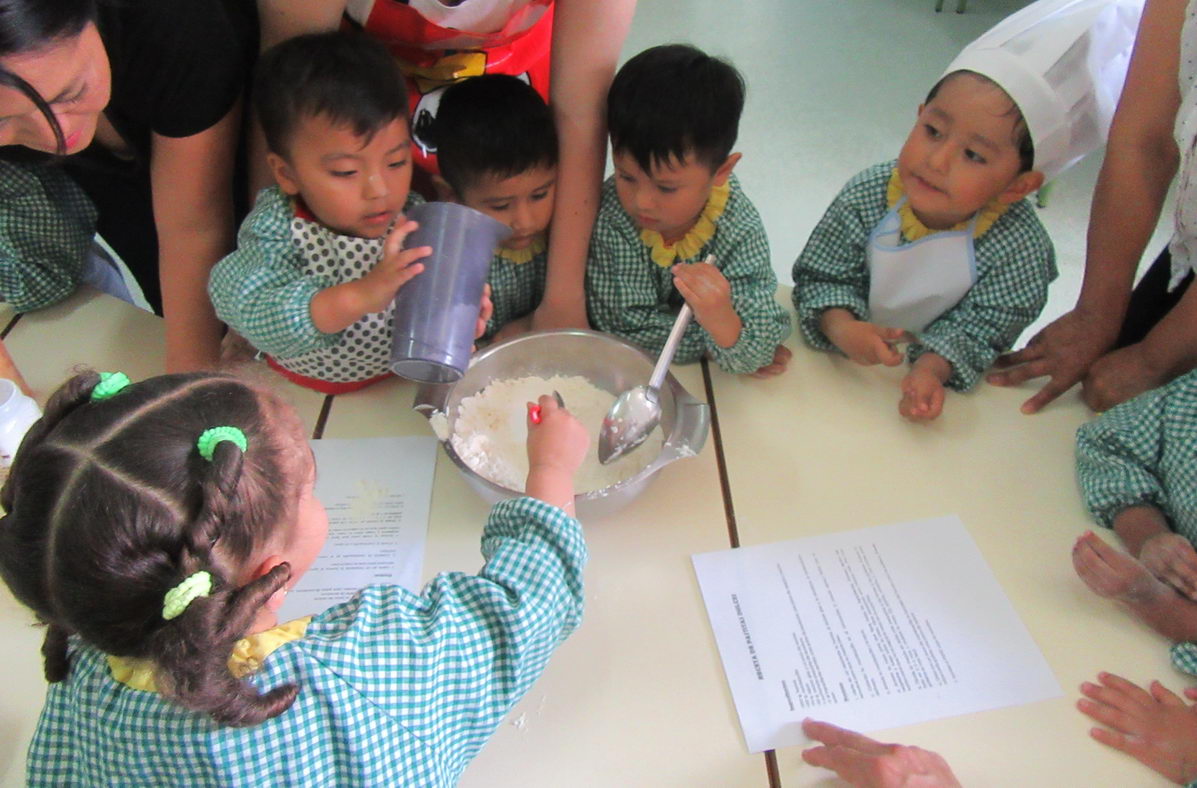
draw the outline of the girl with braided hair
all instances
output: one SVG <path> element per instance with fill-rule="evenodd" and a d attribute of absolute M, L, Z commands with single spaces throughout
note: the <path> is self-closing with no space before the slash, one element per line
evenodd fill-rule
<path fill-rule="evenodd" d="M 442 574 L 419 595 L 394 586 L 372 586 L 324 613 L 279 625 L 274 616 L 287 590 L 310 567 L 326 536 L 327 516 L 314 494 L 315 466 L 297 415 L 275 395 L 235 377 L 204 373 L 162 376 L 132 385 L 121 373 L 84 372 L 62 385 L 24 440 L 0 494 L 0 577 L 47 628 L 43 652 L 50 689 L 28 756 L 29 785 L 451 785 L 508 711 L 542 671 L 552 650 L 580 623 L 585 548 L 579 524 L 572 516 L 572 477 L 587 448 L 586 432 L 551 396 L 540 398 L 541 420 L 529 430 L 528 497 L 497 504 L 481 538 L 486 563 L 478 575 Z"/>

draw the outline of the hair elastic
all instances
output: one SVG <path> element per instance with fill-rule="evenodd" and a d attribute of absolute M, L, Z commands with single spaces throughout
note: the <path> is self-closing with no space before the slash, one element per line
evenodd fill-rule
<path fill-rule="evenodd" d="M 224 441 L 231 441 L 244 453 L 248 446 L 247 438 L 241 429 L 233 426 L 219 426 L 207 429 L 199 437 L 196 444 L 200 455 L 207 461 L 212 461 L 215 448 L 218 444 Z"/>
<path fill-rule="evenodd" d="M 197 598 L 210 596 L 212 584 L 212 578 L 209 572 L 201 570 L 194 573 L 166 592 L 164 599 L 162 615 L 164 620 L 171 620 L 182 614 L 190 604 Z"/>
<path fill-rule="evenodd" d="M 100 381 L 93 388 L 89 396 L 92 401 L 102 401 L 112 397 L 131 384 L 130 378 L 122 372 L 99 372 Z"/>

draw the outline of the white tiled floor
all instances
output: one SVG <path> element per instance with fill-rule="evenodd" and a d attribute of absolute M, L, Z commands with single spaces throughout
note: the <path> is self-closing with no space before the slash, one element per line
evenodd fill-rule
<path fill-rule="evenodd" d="M 771 240 L 774 266 L 782 282 L 790 283 L 790 269 L 820 215 L 848 178 L 868 165 L 895 157 L 914 120 L 917 105 L 960 49 L 1003 17 L 1026 5 L 1022 0 L 970 0 L 965 14 L 934 12 L 933 0 L 640 0 L 623 58 L 660 43 L 685 42 L 731 60 L 743 73 L 750 88 L 737 149 L 745 155 L 737 170 L 746 191 L 762 214 Z M 1025 335 L 1071 307 L 1080 288 L 1089 205 L 1100 162 L 1099 151 L 1061 176 L 1041 216 L 1055 243 L 1061 275 L 1052 288 L 1044 315 Z M 1167 241 L 1167 233 L 1158 229 L 1144 256 L 1152 260 Z M 954 0 L 944 4 L 954 10 Z"/>

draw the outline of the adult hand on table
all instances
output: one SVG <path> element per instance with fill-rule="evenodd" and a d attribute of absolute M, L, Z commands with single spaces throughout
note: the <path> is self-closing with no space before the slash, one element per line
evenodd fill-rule
<path fill-rule="evenodd" d="M 1155 680 L 1151 683 L 1148 691 L 1119 676 L 1103 672 L 1098 675 L 1099 684 L 1084 682 L 1080 688 L 1085 697 L 1077 701 L 1078 709 L 1106 727 L 1092 727 L 1089 734 L 1098 741 L 1132 756 L 1148 767 L 1179 784 L 1185 784 L 1197 779 L 1197 710 Z M 1197 691 L 1191 688 L 1184 693 L 1191 699 L 1197 696 Z"/>
<path fill-rule="evenodd" d="M 1095 363 L 1107 352 L 1116 339 L 1117 326 L 1107 320 L 1078 308 L 1066 313 L 1037 333 L 1023 349 L 999 357 L 995 365 L 1002 370 L 986 376 L 989 383 L 1000 386 L 1015 386 L 1034 378 L 1049 376 L 1050 380 L 1042 389 L 1023 404 L 1020 410 L 1027 414 L 1034 414 L 1076 384 L 1082 381 Z"/>
<path fill-rule="evenodd" d="M 802 751 L 802 757 L 807 763 L 834 771 L 841 778 L 857 788 L 960 788 L 960 784 L 943 758 L 937 754 L 920 748 L 895 744 L 884 744 L 858 733 L 827 723 L 807 719 L 803 723 L 803 730 L 806 735 L 824 745 Z"/>

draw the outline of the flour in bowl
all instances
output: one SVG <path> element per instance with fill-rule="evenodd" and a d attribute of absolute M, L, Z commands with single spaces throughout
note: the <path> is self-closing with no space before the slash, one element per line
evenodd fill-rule
<path fill-rule="evenodd" d="M 643 445 L 605 467 L 598 461 L 596 448 L 602 422 L 616 399 L 615 395 L 600 389 L 581 376 L 555 376 L 548 378 L 531 376 L 491 382 L 479 393 L 461 400 L 452 428 L 451 443 L 456 453 L 470 468 L 493 483 L 517 491 L 523 491 L 528 470 L 526 446 L 527 428 L 527 402 L 538 402 L 539 396 L 559 392 L 569 411 L 589 430 L 590 448 L 586 458 L 575 477 L 575 489 L 579 494 L 605 488 L 636 475 L 660 454 L 665 439 L 659 425 L 649 436 Z"/>

